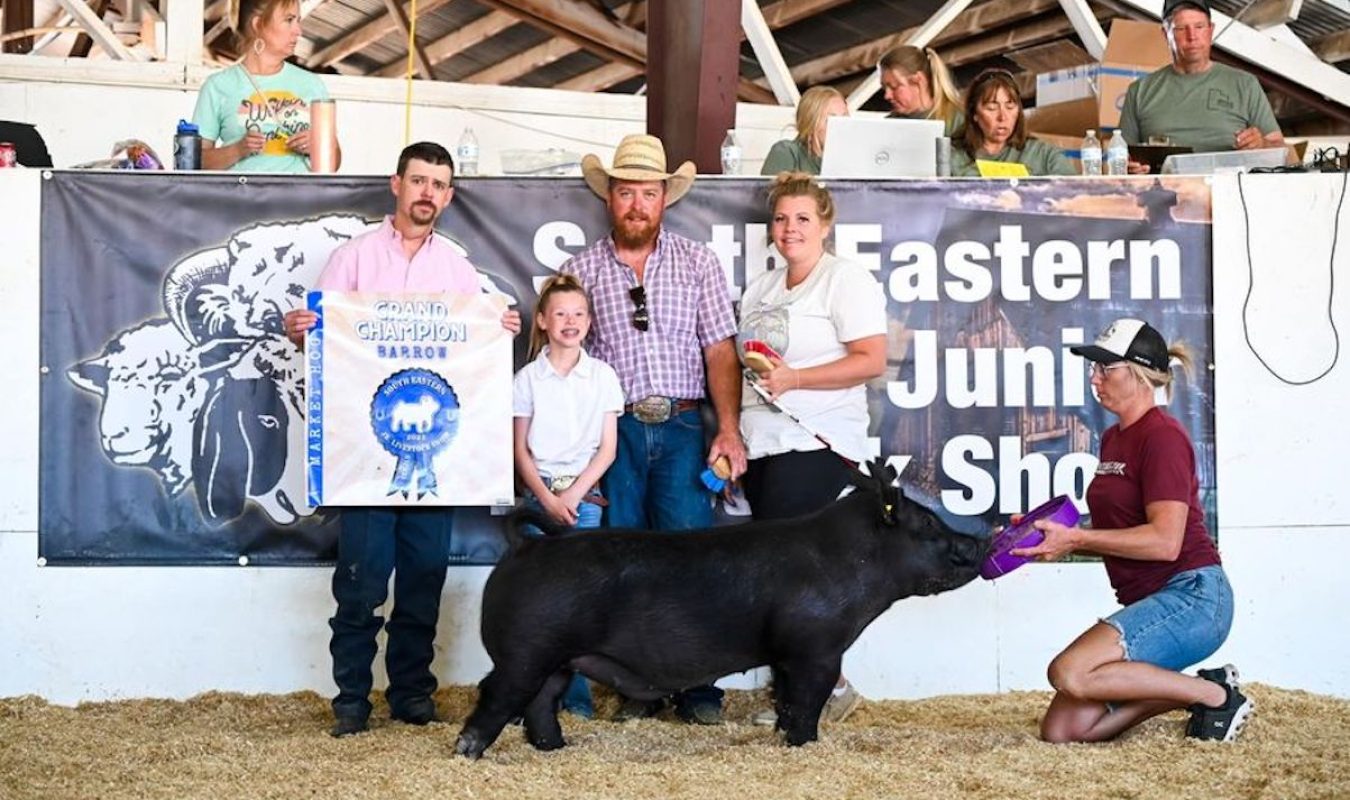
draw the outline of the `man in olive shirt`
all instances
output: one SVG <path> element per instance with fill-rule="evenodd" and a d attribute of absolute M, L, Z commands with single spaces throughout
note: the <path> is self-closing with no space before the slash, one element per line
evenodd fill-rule
<path fill-rule="evenodd" d="M 1151 136 L 1167 136 L 1172 144 L 1191 147 L 1200 152 L 1281 147 L 1285 144 L 1267 97 L 1253 75 L 1210 60 L 1214 27 L 1206 0 L 1165 0 L 1163 11 L 1163 30 L 1172 53 L 1172 63 L 1135 82 L 1128 88 L 1119 125 L 1125 140 L 1132 144 L 1147 143 Z M 1143 166 L 1132 162 L 1131 171 L 1147 171 Z"/>

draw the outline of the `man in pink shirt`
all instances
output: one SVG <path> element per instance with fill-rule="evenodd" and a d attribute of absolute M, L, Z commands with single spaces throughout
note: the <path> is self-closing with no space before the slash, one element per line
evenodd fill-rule
<path fill-rule="evenodd" d="M 387 698 L 393 719 L 420 726 L 438 720 L 433 698 L 437 683 L 430 669 L 441 594 L 449 557 L 452 508 L 344 508 L 338 544 L 338 559 L 332 583 L 337 610 L 330 622 L 334 677 L 339 692 L 332 702 L 335 719 L 332 736 L 340 737 L 365 731 L 371 709 L 372 663 L 377 651 L 376 637 L 384 622 L 375 612 L 386 601 L 390 574 L 394 574 L 394 607 L 387 626 Z M 394 214 L 375 229 L 335 249 L 315 287 L 323 290 L 398 293 L 437 292 L 471 294 L 481 291 L 477 269 L 444 240 L 434 235 L 434 222 L 453 197 L 453 161 L 442 146 L 423 141 L 403 149 L 390 184 L 397 203 Z M 287 313 L 283 321 L 287 336 L 299 346 L 318 319 L 315 313 L 301 308 Z M 502 316 L 503 327 L 517 334 L 522 326 L 519 312 L 509 309 Z"/>

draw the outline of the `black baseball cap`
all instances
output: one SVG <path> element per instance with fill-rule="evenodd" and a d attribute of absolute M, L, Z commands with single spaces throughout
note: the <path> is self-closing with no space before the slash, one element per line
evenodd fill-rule
<path fill-rule="evenodd" d="M 1163 5 L 1162 16 L 1162 20 L 1168 20 L 1175 11 L 1181 8 L 1189 7 L 1202 12 L 1208 17 L 1211 16 L 1211 10 L 1207 0 L 1165 0 Z"/>
<path fill-rule="evenodd" d="M 1071 352 L 1094 362 L 1109 363 L 1129 361 L 1159 372 L 1168 372 L 1170 360 L 1167 345 L 1161 334 L 1151 326 L 1139 319 L 1123 318 L 1112 323 L 1100 333 L 1093 344 L 1070 347 Z"/>

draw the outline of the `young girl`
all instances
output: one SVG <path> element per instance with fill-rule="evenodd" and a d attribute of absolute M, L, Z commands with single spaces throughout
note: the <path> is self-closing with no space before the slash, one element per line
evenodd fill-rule
<path fill-rule="evenodd" d="M 590 357 L 581 346 L 590 329 L 591 309 L 588 295 L 574 276 L 558 274 L 546 280 L 541 287 L 530 342 L 530 362 L 516 374 L 513 387 L 514 441 L 515 464 L 529 503 L 535 504 L 559 523 L 581 529 L 599 527 L 601 515 L 597 482 L 615 458 L 618 416 L 622 413 L 624 397 L 617 375 L 608 364 Z M 594 713 L 585 679 L 577 674 L 562 701 L 564 709 L 588 718 Z"/>

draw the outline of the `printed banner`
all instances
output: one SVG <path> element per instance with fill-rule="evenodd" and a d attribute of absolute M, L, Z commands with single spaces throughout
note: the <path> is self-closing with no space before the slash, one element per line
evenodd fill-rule
<path fill-rule="evenodd" d="M 511 441 L 511 335 L 500 326 L 504 303 L 482 296 L 410 295 L 311 292 L 307 306 L 320 314 L 320 322 L 307 338 L 308 398 L 307 412 L 308 498 L 313 506 L 510 506 L 513 502 L 513 453 L 501 443 Z"/>
<path fill-rule="evenodd" d="M 281 335 L 281 314 L 300 305 L 333 248 L 376 225 L 392 204 L 386 178 L 56 172 L 43 184 L 42 231 L 40 553 L 52 563 L 305 563 L 332 559 L 337 511 L 311 505 L 306 488 L 305 368 L 299 351 Z M 872 269 L 889 299 L 888 370 L 868 388 L 874 446 L 901 469 L 905 490 L 965 529 L 981 532 L 1057 493 L 1081 496 L 1094 471 L 1099 436 L 1115 420 L 1093 400 L 1083 360 L 1067 352 L 1119 316 L 1141 317 L 1194 350 L 1199 369 L 1181 382 L 1169 410 L 1186 426 L 1197 449 L 1202 498 L 1215 531 L 1211 322 L 1210 189 L 1202 178 L 829 181 L 837 206 L 834 252 Z M 579 179 L 458 179 L 456 196 L 438 223 L 479 269 L 486 294 L 501 294 L 530 320 L 537 282 L 611 227 L 603 203 Z M 780 263 L 767 237 L 766 181 L 752 178 L 700 178 L 688 196 L 666 212 L 667 228 L 707 244 L 722 261 L 733 300 L 747 280 Z M 500 520 L 481 507 L 460 507 L 456 512 L 452 546 L 456 563 L 492 563 L 501 552 Z M 512 366 L 523 365 L 526 336 L 515 337 Z M 499 450 L 509 460 L 511 438 L 504 434 Z"/>

